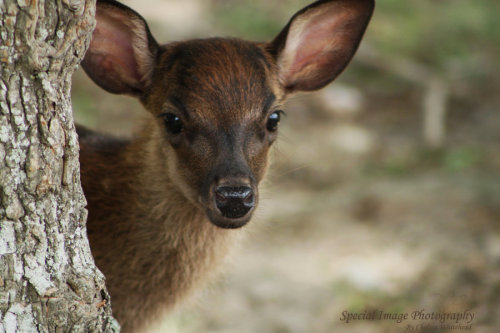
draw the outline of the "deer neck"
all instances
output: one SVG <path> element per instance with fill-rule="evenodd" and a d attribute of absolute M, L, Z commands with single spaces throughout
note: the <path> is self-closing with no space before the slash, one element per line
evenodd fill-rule
<path fill-rule="evenodd" d="M 157 314 L 171 308 L 180 299 L 188 295 L 193 288 L 213 276 L 242 231 L 222 229 L 215 226 L 206 218 L 204 212 L 186 198 L 164 170 L 164 162 L 158 159 L 160 147 L 155 144 L 154 136 L 159 134 L 146 127 L 139 136 L 113 153 L 107 152 L 105 164 L 91 169 L 83 178 L 86 188 L 100 195 L 90 197 L 88 230 L 93 253 L 99 267 L 106 276 L 115 314 L 124 327 L 135 327 L 144 317 L 152 318 Z M 93 155 L 97 153 L 85 145 L 82 149 L 82 162 L 91 165 Z"/>
<path fill-rule="evenodd" d="M 143 246 L 149 249 L 145 252 L 146 260 L 152 256 L 158 260 L 171 260 L 174 255 L 179 258 L 175 261 L 180 267 L 174 268 L 177 272 L 185 270 L 185 266 L 190 270 L 202 271 L 208 267 L 212 267 L 214 263 L 220 261 L 235 235 L 240 234 L 238 230 L 229 230 L 215 227 L 207 218 L 203 210 L 198 207 L 195 203 L 187 199 L 183 192 L 166 171 L 168 167 L 166 160 L 159 160 L 157 156 L 163 156 L 162 151 L 166 148 L 159 145 L 160 141 L 156 136 L 161 135 L 159 130 L 150 126 L 145 126 L 138 139 L 130 145 L 130 149 L 142 152 L 140 158 L 134 157 L 128 158 L 128 161 L 135 161 L 136 165 L 133 169 L 137 171 L 135 189 L 136 207 L 133 208 L 135 217 L 131 222 L 135 225 L 134 229 L 138 231 L 137 246 Z M 139 149 L 137 145 L 148 148 Z"/>

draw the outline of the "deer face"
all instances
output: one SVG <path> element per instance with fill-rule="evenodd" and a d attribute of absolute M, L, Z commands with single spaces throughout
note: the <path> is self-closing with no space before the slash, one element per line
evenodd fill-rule
<path fill-rule="evenodd" d="M 212 222 L 220 227 L 235 228 L 248 222 L 258 201 L 258 184 L 265 172 L 269 148 L 276 138 L 279 120 L 282 112 L 279 108 L 279 102 L 282 97 L 272 68 L 272 64 L 265 51 L 258 44 L 232 39 L 209 39 L 184 42 L 165 46 L 153 80 L 163 82 L 153 87 L 143 103 L 157 118 L 158 125 L 163 132 L 165 158 L 170 177 L 186 197 L 203 208 Z"/>
<path fill-rule="evenodd" d="M 98 1 L 97 10 L 97 26 L 88 52 L 83 62 L 84 69 L 95 82 L 110 92 L 137 96 L 156 119 L 156 128 L 161 131 L 162 156 L 158 156 L 165 164 L 170 179 L 185 197 L 202 209 L 213 224 L 225 228 L 239 228 L 249 221 L 258 199 L 258 185 L 266 170 L 268 152 L 277 135 L 277 129 L 281 114 L 280 105 L 288 94 L 297 91 L 318 89 L 329 83 L 344 69 L 356 50 L 373 10 L 373 0 L 346 0 L 318 1 L 298 12 L 278 36 L 270 43 L 256 43 L 233 39 L 209 39 L 180 42 L 159 46 L 151 35 L 143 18 L 132 10 L 114 1 Z"/>

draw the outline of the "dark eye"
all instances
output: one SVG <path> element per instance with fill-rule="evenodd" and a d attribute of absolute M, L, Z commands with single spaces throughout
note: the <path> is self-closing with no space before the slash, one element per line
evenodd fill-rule
<path fill-rule="evenodd" d="M 272 132 L 276 131 L 281 118 L 281 114 L 284 113 L 283 111 L 279 110 L 274 112 L 268 117 L 267 124 L 266 123 L 267 130 Z"/>
<path fill-rule="evenodd" d="M 162 115 L 164 122 L 166 128 L 169 133 L 174 134 L 178 134 L 182 131 L 183 127 L 183 125 L 181 119 L 177 116 L 171 113 L 166 113 Z"/>

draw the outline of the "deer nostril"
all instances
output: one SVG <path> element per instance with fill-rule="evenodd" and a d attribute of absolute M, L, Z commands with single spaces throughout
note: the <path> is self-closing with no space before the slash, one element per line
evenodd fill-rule
<path fill-rule="evenodd" d="M 228 218 L 239 218 L 244 216 L 255 206 L 255 197 L 252 188 L 247 186 L 229 187 L 231 186 L 218 186 L 215 190 L 215 197 L 216 205 L 222 215 Z"/>
<path fill-rule="evenodd" d="M 255 203 L 253 191 L 251 191 L 244 197 L 243 202 L 246 205 L 248 205 L 253 207 Z"/>

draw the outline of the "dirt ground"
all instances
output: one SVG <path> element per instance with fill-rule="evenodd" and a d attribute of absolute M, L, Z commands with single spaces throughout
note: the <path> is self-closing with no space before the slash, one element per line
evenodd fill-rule
<path fill-rule="evenodd" d="M 247 232 L 244 243 L 232 253 L 221 277 L 151 332 L 214 333 L 233 333 L 430 332 L 498 332 L 500 328 L 500 119 L 498 98 L 487 102 L 462 104 L 460 100 L 450 101 L 446 149 L 436 151 L 427 149 L 422 145 L 419 94 L 409 88 L 404 94 L 380 96 L 376 87 L 365 84 L 360 86 L 340 80 L 322 92 L 294 97 L 288 104 L 280 135 L 273 153 L 273 163 L 260 198 L 260 206 Z M 101 92 L 79 73 L 75 79 L 77 120 L 90 126 L 121 134 L 126 133 L 140 112 L 122 113 L 123 109 L 141 109 L 127 98 L 117 98 Z M 474 316 L 470 322 L 449 320 L 442 323 L 438 320 L 412 317 L 432 313 L 466 313 Z M 377 310 L 388 313 L 391 319 L 343 321 L 344 312 L 367 314 Z M 399 321 L 396 315 L 406 313 L 409 318 Z M 448 326 L 453 324 L 471 327 L 459 329 Z M 93 102 L 87 102 L 87 96 L 94 96 Z"/>

